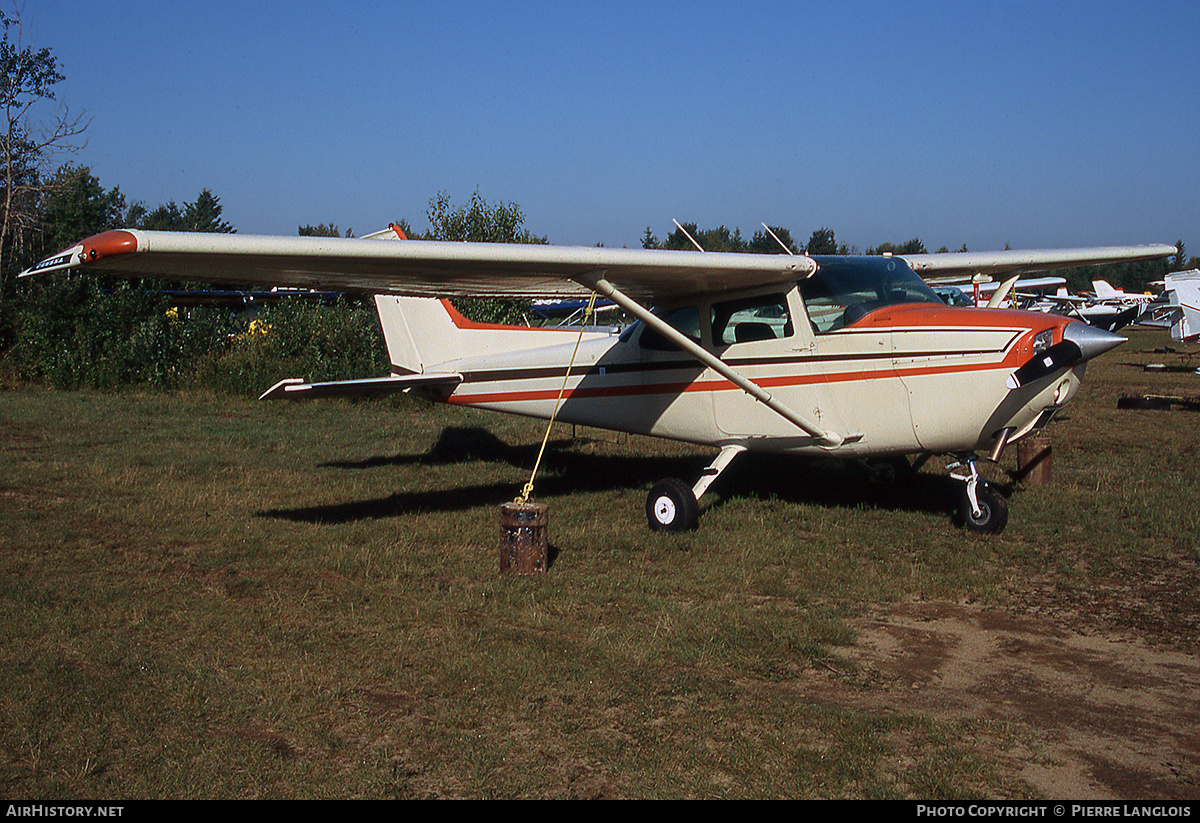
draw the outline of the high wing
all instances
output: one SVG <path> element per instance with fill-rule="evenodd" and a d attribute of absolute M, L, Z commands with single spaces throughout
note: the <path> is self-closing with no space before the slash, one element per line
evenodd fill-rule
<path fill-rule="evenodd" d="M 744 254 L 707 254 L 698 252 L 535 245 L 416 241 L 388 242 L 370 238 L 286 237 L 116 230 L 91 237 L 23 272 L 21 276 L 72 268 L 136 277 L 159 277 L 185 281 L 348 290 L 425 297 L 550 297 L 587 296 L 591 289 L 580 284 L 602 278 L 631 295 L 646 299 L 661 299 L 794 281 L 815 272 L 815 262 L 803 256 Z"/>
<path fill-rule="evenodd" d="M 1140 246 L 1119 246 L 1077 249 L 1025 250 L 1009 250 L 989 252 L 958 252 L 912 255 L 900 255 L 918 275 L 926 279 L 962 276 L 993 276 L 1021 272 L 1043 271 L 1107 263 L 1115 263 L 1160 258 L 1175 254 L 1177 250 L 1172 245 L 1144 245 Z"/>
<path fill-rule="evenodd" d="M 23 272 L 21 276 L 77 268 L 108 274 L 212 283 L 333 289 L 416 296 L 459 297 L 564 297 L 585 294 L 601 281 L 634 298 L 655 301 L 784 283 L 807 277 L 815 271 L 818 263 L 808 256 L 713 253 L 592 247 L 416 241 L 386 242 L 373 238 L 296 237 L 116 230 L 93 236 Z M 989 275 L 1161 257 L 1176 253 L 1172 245 L 978 253 L 964 252 L 901 256 L 920 275 Z"/>

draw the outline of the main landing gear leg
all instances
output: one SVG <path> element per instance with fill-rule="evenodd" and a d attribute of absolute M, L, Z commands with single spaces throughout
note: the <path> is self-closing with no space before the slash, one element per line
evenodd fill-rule
<path fill-rule="evenodd" d="M 959 521 L 969 530 L 986 533 L 996 533 L 1002 530 L 1007 522 L 1007 502 L 1003 496 L 982 479 L 977 468 L 977 457 L 973 454 L 969 454 L 959 461 L 948 466 L 952 477 L 965 483 L 958 507 Z"/>
<path fill-rule="evenodd" d="M 676 532 L 694 530 L 698 527 L 699 500 L 713 481 L 717 478 L 737 455 L 747 450 L 743 445 L 730 445 L 724 447 L 713 462 L 703 473 L 695 485 L 690 488 L 683 481 L 676 478 L 669 478 L 656 483 L 647 497 L 646 510 L 649 528 L 653 531 Z"/>

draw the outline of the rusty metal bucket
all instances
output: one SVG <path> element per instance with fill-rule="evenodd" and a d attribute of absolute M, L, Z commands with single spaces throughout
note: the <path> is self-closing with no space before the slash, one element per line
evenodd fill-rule
<path fill-rule="evenodd" d="M 548 504 L 511 502 L 501 505 L 500 572 L 523 575 L 543 573 L 547 568 Z"/>

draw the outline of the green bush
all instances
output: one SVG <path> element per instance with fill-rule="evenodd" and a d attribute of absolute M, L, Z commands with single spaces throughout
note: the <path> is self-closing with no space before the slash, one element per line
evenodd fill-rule
<path fill-rule="evenodd" d="M 232 337 L 226 346 L 209 354 L 198 364 L 197 379 L 200 384 L 218 391 L 258 395 L 282 378 L 300 377 L 316 381 L 387 375 L 391 368 L 373 305 L 343 298 L 331 303 L 313 303 L 300 300 L 286 300 L 263 307 L 257 318 Z"/>
<path fill-rule="evenodd" d="M 291 298 L 261 307 L 256 313 L 215 305 L 174 308 L 166 294 L 124 282 L 109 286 L 93 278 L 62 276 L 35 280 L 21 297 L 17 310 L 14 341 L 6 356 L 21 378 L 47 383 L 58 388 L 144 386 L 163 389 L 205 388 L 228 393 L 257 395 L 284 376 L 319 380 L 387 374 L 389 366 L 373 305 L 346 299 L 323 303 Z"/>

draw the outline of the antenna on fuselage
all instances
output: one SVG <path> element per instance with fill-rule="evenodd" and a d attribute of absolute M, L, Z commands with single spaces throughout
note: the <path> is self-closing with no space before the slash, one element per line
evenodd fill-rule
<path fill-rule="evenodd" d="M 763 227 L 771 236 L 784 250 L 788 255 L 795 256 L 793 251 L 783 243 L 771 228 L 764 223 L 762 223 Z"/>
<path fill-rule="evenodd" d="M 673 222 L 679 230 L 679 231 L 683 233 L 700 252 L 704 252 L 706 251 L 684 228 L 677 220 L 673 219 Z"/>

